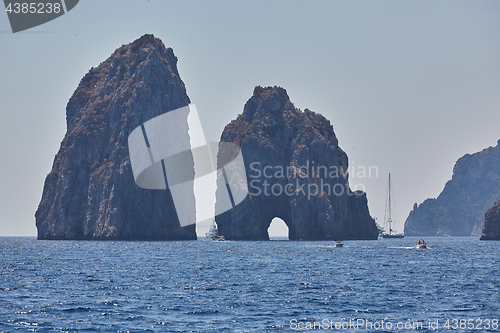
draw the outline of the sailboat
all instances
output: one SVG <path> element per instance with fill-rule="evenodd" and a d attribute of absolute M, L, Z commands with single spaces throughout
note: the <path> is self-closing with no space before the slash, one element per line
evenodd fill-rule
<path fill-rule="evenodd" d="M 396 233 L 396 231 L 392 229 L 392 223 L 394 223 L 392 220 L 392 214 L 391 187 L 391 179 L 390 174 L 389 172 L 388 190 L 388 194 L 386 204 L 386 214 L 384 220 L 386 225 L 388 226 L 389 231 L 387 234 L 386 232 L 382 233 L 382 237 L 385 238 L 403 238 L 405 234 L 401 233 Z"/>

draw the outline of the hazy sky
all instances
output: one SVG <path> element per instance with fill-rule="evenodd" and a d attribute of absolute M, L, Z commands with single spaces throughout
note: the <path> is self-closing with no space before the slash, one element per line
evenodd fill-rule
<path fill-rule="evenodd" d="M 351 177 L 351 185 L 362 184 L 366 189 L 371 213 L 379 222 L 383 220 L 388 172 L 392 175 L 399 220 L 397 229 L 402 230 L 404 221 L 414 204 L 438 195 L 451 175 L 454 162 L 465 153 L 473 153 L 495 144 L 500 137 L 500 1 L 252 1 L 82 0 L 74 9 L 62 17 L 24 32 L 12 34 L 5 11 L 0 12 L 0 187 L 0 236 L 21 235 L 36 235 L 34 215 L 41 197 L 44 181 L 66 130 L 65 107 L 80 80 L 88 71 L 110 56 L 115 49 L 148 33 L 160 38 L 179 58 L 178 67 L 191 101 L 196 104 L 208 140 L 217 140 L 226 124 L 237 116 L 257 85 L 276 85 L 284 87 L 297 107 L 321 113 L 331 121 L 342 148 L 355 168 L 377 166 L 380 174 L 369 179 Z"/>

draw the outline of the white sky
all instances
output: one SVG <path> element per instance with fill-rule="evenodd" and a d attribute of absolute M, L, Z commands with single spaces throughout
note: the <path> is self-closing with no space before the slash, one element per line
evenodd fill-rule
<path fill-rule="evenodd" d="M 500 136 L 500 1 L 238 1 L 82 0 L 73 10 L 58 19 L 27 31 L 13 34 L 4 11 L 0 13 L 0 236 L 36 236 L 34 215 L 41 197 L 43 184 L 65 132 L 65 106 L 81 79 L 92 66 L 96 67 L 118 47 L 131 42 L 146 33 L 152 33 L 173 49 L 179 59 L 178 68 L 192 102 L 196 104 L 208 140 L 217 140 L 226 124 L 241 112 L 255 85 L 278 85 L 284 87 L 297 107 L 321 113 L 331 121 L 341 147 L 346 151 L 352 166 L 378 166 L 380 177 L 368 179 L 351 178 L 351 185 L 363 184 L 368 194 L 370 213 L 381 222 L 384 214 L 387 174 L 391 171 L 399 217 L 397 229 L 402 230 L 404 221 L 414 204 L 439 194 L 447 180 L 451 178 L 453 165 L 460 156 L 495 145 Z"/>

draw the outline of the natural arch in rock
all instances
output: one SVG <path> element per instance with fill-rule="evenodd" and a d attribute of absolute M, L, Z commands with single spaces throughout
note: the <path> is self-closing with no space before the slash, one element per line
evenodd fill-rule
<path fill-rule="evenodd" d="M 269 238 L 274 237 L 279 237 L 281 238 L 286 237 L 286 239 L 289 239 L 289 233 L 290 229 L 286 223 L 285 221 L 278 217 L 274 217 L 276 218 L 273 218 L 268 229 L 267 228 Z"/>
<path fill-rule="evenodd" d="M 231 176 L 228 180 L 230 189 L 240 190 L 247 187 L 249 193 L 243 201 L 228 211 L 216 217 L 220 235 L 229 240 L 269 240 L 268 229 L 274 217 L 280 217 L 289 228 L 289 240 L 378 239 L 378 230 L 369 213 L 365 192 L 350 192 L 348 177 L 348 159 L 344 151 L 340 148 L 332 126 L 325 117 L 307 109 L 303 111 L 294 107 L 284 89 L 277 87 L 256 87 L 253 95 L 245 105 L 243 113 L 225 127 L 220 141 L 233 143 L 240 146 L 244 161 L 245 173 Z M 223 203 L 217 199 L 216 206 Z M 227 189 L 221 187 L 220 194 Z"/>

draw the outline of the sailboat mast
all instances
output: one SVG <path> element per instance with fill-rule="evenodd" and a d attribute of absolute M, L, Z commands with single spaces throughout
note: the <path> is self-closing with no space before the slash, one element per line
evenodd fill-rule
<path fill-rule="evenodd" d="M 388 219 L 389 229 L 389 233 L 392 234 L 392 225 L 391 206 L 391 180 L 390 173 L 389 173 L 388 192 Z"/>
<path fill-rule="evenodd" d="M 383 238 L 403 238 L 405 234 L 401 233 L 398 233 L 394 230 L 392 228 L 392 201 L 391 176 L 389 172 L 388 183 L 385 213 L 384 217 L 385 223 L 384 227 L 385 229 L 388 225 L 388 232 L 384 232 L 382 235 Z M 397 213 L 397 209 L 395 212 Z"/>

